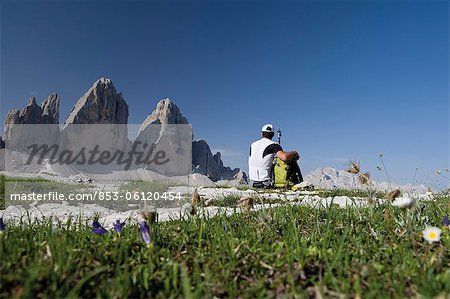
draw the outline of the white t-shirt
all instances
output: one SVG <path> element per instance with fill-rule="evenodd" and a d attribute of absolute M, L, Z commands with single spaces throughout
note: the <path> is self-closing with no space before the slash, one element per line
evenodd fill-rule
<path fill-rule="evenodd" d="M 267 138 L 263 138 L 252 143 L 250 147 L 249 164 L 249 176 L 250 180 L 258 182 L 270 180 L 271 178 L 271 171 L 274 158 L 278 151 L 282 151 L 281 146 Z"/>

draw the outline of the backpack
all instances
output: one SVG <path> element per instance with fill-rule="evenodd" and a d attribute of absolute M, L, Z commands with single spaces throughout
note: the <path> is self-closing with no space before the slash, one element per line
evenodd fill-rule
<path fill-rule="evenodd" d="M 276 188 L 290 188 L 294 185 L 303 182 L 303 178 L 299 167 L 296 161 L 291 161 L 287 163 L 281 160 L 282 159 L 275 158 L 275 162 L 273 168 L 272 175 L 273 173 L 273 186 Z"/>

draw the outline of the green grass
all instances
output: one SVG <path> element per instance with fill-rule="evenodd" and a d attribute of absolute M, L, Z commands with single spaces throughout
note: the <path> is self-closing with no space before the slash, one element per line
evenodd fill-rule
<path fill-rule="evenodd" d="M 233 195 L 227 195 L 212 199 L 208 202 L 208 206 L 228 207 L 233 207 L 237 206 L 238 200 L 239 202 L 240 197 L 239 195 L 235 195 L 231 194 Z"/>
<path fill-rule="evenodd" d="M 358 190 L 337 189 L 333 190 L 319 190 L 319 194 L 317 194 L 321 197 L 331 197 L 340 196 L 357 197 L 368 198 L 369 194 L 370 193 L 366 190 L 360 189 Z M 378 198 L 384 198 L 386 194 L 387 193 L 383 192 L 377 191 L 378 192 L 374 192 L 373 197 Z"/>
<path fill-rule="evenodd" d="M 230 189 L 234 186 L 224 185 L 216 185 L 215 189 L 216 188 L 223 189 Z"/>
<path fill-rule="evenodd" d="M 239 200 L 241 197 L 241 195 L 231 194 L 229 195 L 224 195 L 210 200 L 207 205 L 209 206 L 224 207 L 237 207 L 238 205 Z M 254 204 L 270 204 L 281 203 L 288 204 L 292 202 L 282 199 L 277 199 L 265 198 L 257 195 L 253 195 Z"/>
<path fill-rule="evenodd" d="M 258 195 L 253 195 L 254 200 L 256 204 L 279 203 L 284 203 L 288 204 L 297 201 L 301 201 L 301 197 L 295 200 L 289 201 L 282 196 L 278 199 L 265 198 L 263 194 L 278 193 L 282 195 L 284 191 L 281 189 L 254 189 L 258 191 Z M 335 190 L 316 190 L 318 196 L 323 198 L 330 197 L 340 196 L 357 197 L 368 198 L 368 192 L 363 190 L 353 190 L 337 189 Z M 226 195 L 212 199 L 208 202 L 208 206 L 229 207 L 235 207 L 241 196 L 236 194 L 229 194 L 231 195 Z M 373 195 L 377 198 L 384 198 L 386 193 L 382 192 L 377 192 Z"/>
<path fill-rule="evenodd" d="M 173 221 L 158 223 L 151 227 L 153 242 L 149 248 L 140 240 L 138 225 L 127 225 L 121 235 L 111 232 L 103 236 L 94 235 L 86 224 L 79 221 L 70 221 L 52 226 L 49 220 L 29 224 L 26 219 L 14 225 L 7 223 L 7 229 L 0 237 L 0 257 L 1 297 L 155 297 L 159 298 L 200 297 L 239 297 L 246 298 L 282 296 L 291 297 L 297 294 L 301 297 L 336 297 L 340 296 L 372 298 L 385 297 L 400 298 L 419 295 L 429 297 L 450 293 L 450 237 L 448 229 L 443 232 L 440 243 L 429 244 L 422 240 L 422 230 L 427 225 L 440 226 L 441 218 L 450 209 L 450 197 L 442 197 L 433 202 L 421 203 L 411 215 L 394 207 L 382 206 L 357 209 L 345 208 L 315 209 L 303 206 L 287 206 L 245 214 L 220 215 L 208 220 L 194 217 L 186 221 Z"/>

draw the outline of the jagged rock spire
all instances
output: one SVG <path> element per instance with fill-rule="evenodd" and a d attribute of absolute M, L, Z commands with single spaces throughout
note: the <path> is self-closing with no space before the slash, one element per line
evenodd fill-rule
<path fill-rule="evenodd" d="M 59 103 L 60 103 L 58 94 L 54 93 L 50 94 L 44 102 L 42 102 L 40 107 L 42 111 L 42 119 L 44 123 L 53 124 L 58 124 L 59 122 Z"/>
<path fill-rule="evenodd" d="M 4 136 L 6 140 L 9 136 L 11 126 L 15 124 L 59 124 L 59 94 L 51 94 L 42 102 L 40 106 L 37 103 L 35 97 L 31 97 L 28 101 L 26 107 L 21 111 L 17 109 L 10 110 L 7 115 L 5 119 L 4 126 Z"/>
<path fill-rule="evenodd" d="M 121 93 L 117 92 L 111 80 L 103 77 L 94 82 L 94 83 L 84 95 L 80 98 L 72 109 L 65 123 L 66 127 L 69 124 L 127 124 L 129 115 L 128 106 Z"/>
<path fill-rule="evenodd" d="M 188 124 L 187 120 L 182 114 L 179 108 L 174 102 L 167 98 L 160 100 L 157 104 L 156 109 L 145 119 L 140 128 L 139 132 L 143 131 L 148 125 L 153 124 Z"/>

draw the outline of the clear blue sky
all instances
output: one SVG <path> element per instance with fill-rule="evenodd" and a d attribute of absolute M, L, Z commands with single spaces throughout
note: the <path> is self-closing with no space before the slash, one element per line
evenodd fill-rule
<path fill-rule="evenodd" d="M 62 102 L 60 122 L 64 121 L 77 99 L 101 76 L 110 77 L 130 106 L 130 123 L 141 123 L 154 108 L 157 101 L 165 96 L 173 99 L 193 126 L 195 136 L 206 140 L 213 149 L 221 149 L 226 165 L 245 168 L 249 143 L 259 137 L 261 125 L 268 122 L 283 130 L 282 146 L 288 150 L 297 149 L 302 157 L 301 166 L 306 173 L 316 168 L 328 166 L 344 169 L 347 158 L 361 160 L 363 170 L 368 170 L 378 179 L 386 180 L 376 168 L 380 163 L 378 154 L 383 153 L 388 171 L 397 182 L 411 182 L 416 167 L 420 167 L 419 180 L 436 180 L 435 169 L 450 168 L 449 131 L 449 5 L 447 1 L 263 1 L 130 2 L 114 1 L 7 1 L 1 0 L 1 115 L 3 119 L 9 109 L 23 107 L 31 95 L 42 101 L 51 91 L 60 93 Z M 441 177 L 440 185 L 450 185 L 450 173 L 443 171 L 449 180 Z"/>

